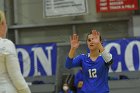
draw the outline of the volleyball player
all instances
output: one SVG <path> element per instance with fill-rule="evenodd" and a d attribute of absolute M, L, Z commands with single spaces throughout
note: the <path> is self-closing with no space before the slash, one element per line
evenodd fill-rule
<path fill-rule="evenodd" d="M 70 49 L 68 56 L 66 60 L 66 65 L 65 63 L 66 68 L 71 69 L 69 68 L 78 67 L 82 67 L 83 75 L 83 85 L 81 91 L 84 93 L 109 93 L 108 79 L 108 75 L 109 67 L 113 62 L 112 59 L 112 55 L 104 49 L 101 38 L 100 33 L 95 30 L 92 30 L 90 34 L 87 35 L 87 40 L 86 40 L 88 47 L 90 51 L 88 54 L 81 54 L 75 57 L 75 53 L 77 49 L 79 46 L 79 38 L 77 34 L 73 34 L 70 39 L 71 48 Z"/>
<path fill-rule="evenodd" d="M 31 93 L 31 92 L 23 76 L 22 76 L 20 68 L 18 59 L 15 46 L 13 42 L 5 38 L 6 36 L 7 30 L 7 26 L 5 16 L 3 12 L 1 10 L 0 13 L 0 93 Z"/>

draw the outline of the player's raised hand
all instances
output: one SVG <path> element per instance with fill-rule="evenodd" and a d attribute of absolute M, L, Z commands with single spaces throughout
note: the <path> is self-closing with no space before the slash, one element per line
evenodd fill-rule
<path fill-rule="evenodd" d="M 79 46 L 79 36 L 77 34 L 73 34 L 70 38 L 70 39 L 71 48 L 73 48 L 77 49 Z"/>
<path fill-rule="evenodd" d="M 101 35 L 100 37 L 100 33 L 95 30 L 92 30 L 92 34 L 94 38 L 93 41 L 97 46 L 97 48 L 101 51 L 99 52 L 103 52 L 104 51 L 104 47 L 102 45 L 102 41 L 100 39 Z"/>
<path fill-rule="evenodd" d="M 100 33 L 95 30 L 92 30 L 92 34 L 94 38 L 95 39 L 93 39 L 95 44 L 100 44 L 101 43 L 100 38 Z"/>

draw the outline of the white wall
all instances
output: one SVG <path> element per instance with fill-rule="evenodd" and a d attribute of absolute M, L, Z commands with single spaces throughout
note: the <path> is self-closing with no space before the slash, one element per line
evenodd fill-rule
<path fill-rule="evenodd" d="M 129 27 L 128 25 L 129 19 L 125 19 L 128 18 L 133 15 L 131 11 L 125 12 L 121 12 L 101 13 L 96 14 L 96 5 L 95 1 L 97 0 L 87 0 L 88 2 L 88 10 L 89 10 L 88 14 L 81 16 L 57 17 L 59 18 L 44 18 L 43 15 L 43 0 L 14 0 L 16 1 L 15 6 L 16 6 L 15 9 L 12 9 L 16 12 L 14 13 L 12 12 L 14 16 L 15 20 L 15 22 L 11 21 L 14 23 L 16 23 L 16 25 L 15 24 L 11 24 L 11 26 L 9 26 L 9 28 L 13 26 L 17 26 L 17 29 L 16 27 L 10 31 L 16 30 L 14 29 L 16 28 L 17 32 L 19 33 L 15 35 L 16 40 L 15 38 L 17 44 L 23 44 L 38 43 L 55 42 L 59 42 L 63 43 L 68 42 L 69 37 L 73 32 L 73 24 L 75 28 L 75 30 L 80 36 L 80 40 L 86 39 L 85 38 L 87 33 L 93 28 L 94 28 L 101 32 L 105 38 L 110 39 L 125 37 L 131 36 L 130 35 L 128 31 Z M 49 25 L 53 24 L 52 25 L 56 24 L 54 25 L 56 26 L 47 26 Z M 12 36 L 11 34 L 12 37 L 8 37 L 11 38 L 13 38 L 13 34 Z M 10 17 L 12 21 L 13 18 Z M 62 24 L 64 25 L 59 25 L 57 24 Z M 12 32 L 8 32 L 10 33 L 12 34 Z M 9 2 L 9 0 L 6 1 Z M 32 34 L 33 32 L 34 34 L 34 35 Z M 44 26 L 39 26 L 42 25 Z M 25 28 L 26 26 L 26 30 Z"/>
<path fill-rule="evenodd" d="M 43 15 L 43 0 L 16 0 L 17 2 L 17 8 L 18 22 L 20 24 L 26 24 L 24 25 L 31 24 L 45 24 L 58 23 L 62 22 L 60 23 L 65 23 L 67 22 L 80 20 L 84 21 L 88 22 L 86 21 L 92 21 L 90 20 L 96 21 L 101 20 L 105 18 L 111 18 L 122 17 L 127 16 L 131 14 L 131 12 L 120 12 L 114 13 L 116 12 L 109 13 L 99 14 L 101 13 L 97 14 L 96 11 L 96 5 L 95 1 L 97 0 L 87 0 L 88 2 L 88 7 L 89 13 L 87 15 L 75 17 L 66 17 L 50 18 L 44 18 Z"/>
<path fill-rule="evenodd" d="M 140 37 L 140 15 L 136 16 L 133 16 L 133 32 L 134 36 L 139 37 Z"/>
<path fill-rule="evenodd" d="M 0 10 L 2 10 L 3 12 L 4 8 L 4 0 L 0 0 Z"/>

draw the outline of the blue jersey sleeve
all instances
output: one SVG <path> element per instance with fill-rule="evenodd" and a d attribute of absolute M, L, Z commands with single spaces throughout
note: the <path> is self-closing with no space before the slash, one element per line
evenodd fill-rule
<path fill-rule="evenodd" d="M 78 67 L 82 66 L 82 55 L 80 55 L 74 58 L 71 58 L 67 57 L 65 67 L 69 69 L 74 67 Z"/>

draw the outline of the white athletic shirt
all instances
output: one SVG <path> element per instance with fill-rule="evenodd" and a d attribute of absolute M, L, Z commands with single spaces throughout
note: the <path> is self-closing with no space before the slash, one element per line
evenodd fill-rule
<path fill-rule="evenodd" d="M 9 39 L 4 39 L 0 38 L 0 93 L 31 93 L 31 92 L 24 78 L 21 73 L 18 59 L 15 46 L 12 41 L 8 40 Z"/>

